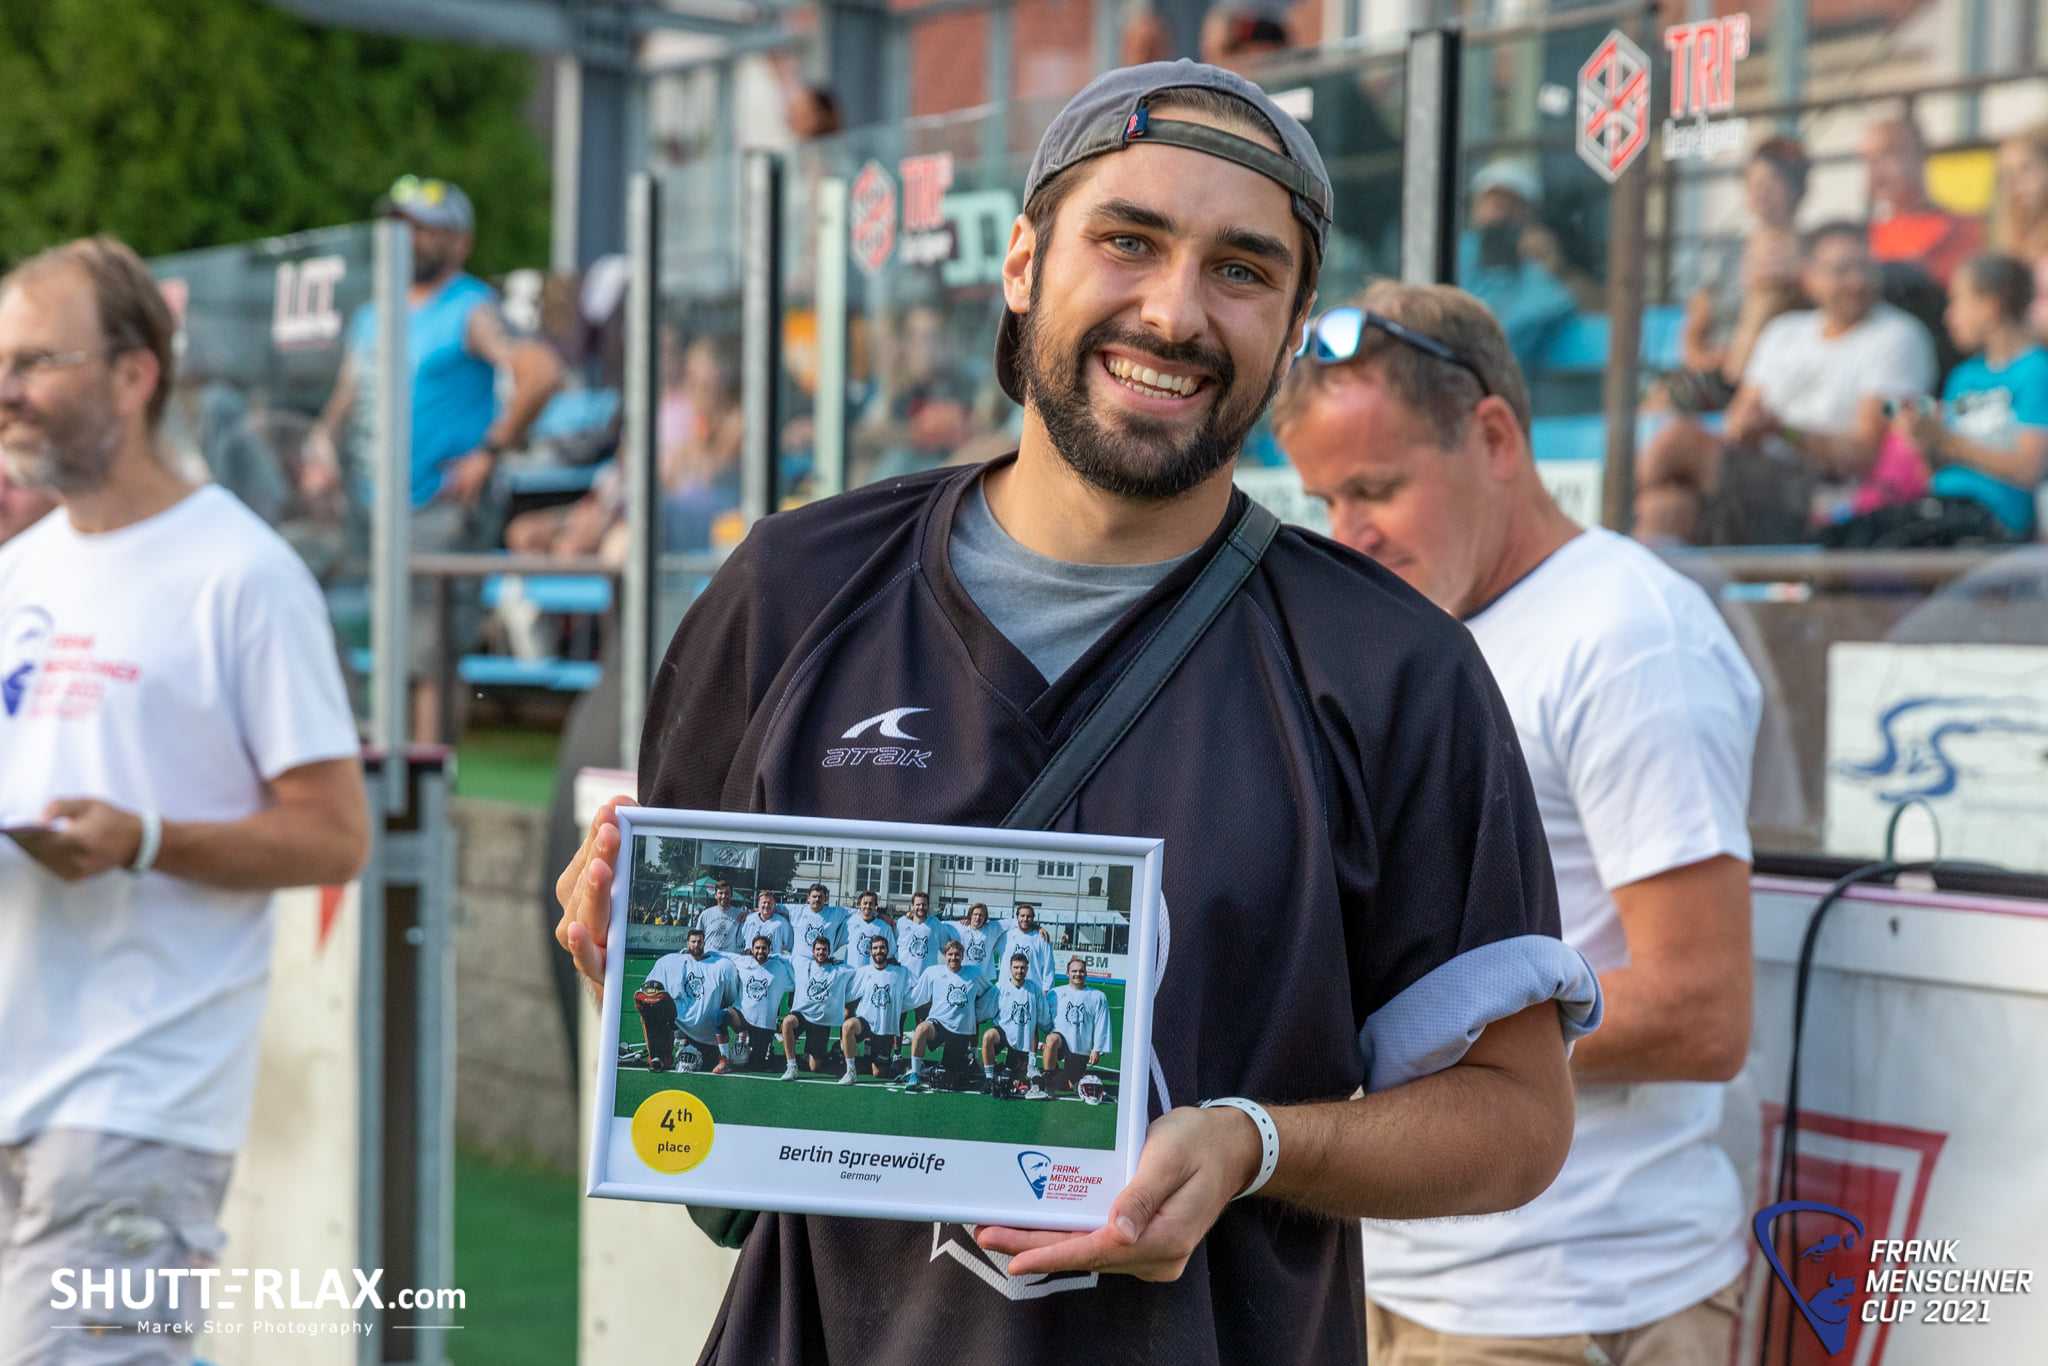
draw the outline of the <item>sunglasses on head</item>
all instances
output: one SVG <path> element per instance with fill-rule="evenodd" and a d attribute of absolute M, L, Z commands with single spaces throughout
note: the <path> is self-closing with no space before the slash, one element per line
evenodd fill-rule
<path fill-rule="evenodd" d="M 1336 364 L 1355 358 L 1368 330 L 1376 329 L 1434 358 L 1459 367 L 1472 376 L 1479 386 L 1482 396 L 1491 396 L 1492 389 L 1477 367 L 1471 361 L 1443 343 L 1377 313 L 1350 306 L 1329 309 L 1306 325 L 1303 343 L 1296 354 L 1319 364 Z"/>
<path fill-rule="evenodd" d="M 392 204 L 402 206 L 437 207 L 447 198 L 447 184 L 439 179 L 425 179 L 408 174 L 395 181 L 386 196 Z"/>

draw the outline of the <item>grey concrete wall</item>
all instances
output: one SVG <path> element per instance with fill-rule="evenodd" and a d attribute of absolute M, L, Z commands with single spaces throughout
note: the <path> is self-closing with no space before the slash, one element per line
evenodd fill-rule
<path fill-rule="evenodd" d="M 571 1174 L 578 1169 L 577 1094 L 569 1049 L 547 957 L 557 951 L 542 921 L 540 895 L 545 829 L 544 811 L 511 804 L 463 798 L 451 801 L 451 816 L 459 842 L 457 972 L 457 1137 L 461 1143 L 515 1158 L 538 1159 Z"/>

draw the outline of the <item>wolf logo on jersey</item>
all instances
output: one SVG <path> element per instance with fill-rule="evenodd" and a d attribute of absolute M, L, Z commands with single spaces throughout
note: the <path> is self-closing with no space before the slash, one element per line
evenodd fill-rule
<path fill-rule="evenodd" d="M 755 975 L 747 978 L 744 984 L 744 992 L 749 1001 L 758 1002 L 764 1000 L 770 987 L 770 978 L 765 975 Z"/>

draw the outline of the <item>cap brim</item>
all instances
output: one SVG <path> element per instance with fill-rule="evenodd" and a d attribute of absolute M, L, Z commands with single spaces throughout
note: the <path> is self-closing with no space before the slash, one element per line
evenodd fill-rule
<path fill-rule="evenodd" d="M 1020 343 L 1020 315 L 1006 309 L 999 323 L 995 349 L 995 368 L 998 381 L 1006 395 L 1021 406 L 1025 403 L 1024 386 L 1019 372 L 1017 356 Z"/>

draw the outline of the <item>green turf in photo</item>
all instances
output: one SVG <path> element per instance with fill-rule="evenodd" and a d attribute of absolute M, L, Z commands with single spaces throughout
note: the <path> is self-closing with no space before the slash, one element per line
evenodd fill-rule
<path fill-rule="evenodd" d="M 812 1130 L 891 1137 L 928 1138 L 1109 1150 L 1116 1148 L 1117 1105 L 1090 1106 L 1067 1096 L 1049 1102 L 999 1099 L 971 1092 L 906 1093 L 870 1077 L 855 1086 L 839 1086 L 840 1067 L 782 1082 L 779 1071 L 767 1074 L 654 1073 L 622 1067 L 617 1075 L 615 1115 L 629 1119 L 648 1096 L 666 1090 L 684 1090 L 701 1101 L 721 1130 L 728 1125 Z"/>

